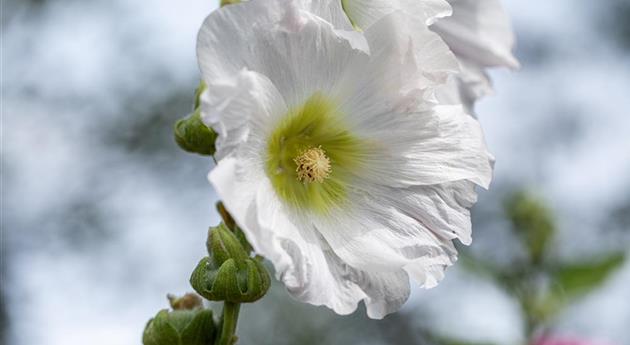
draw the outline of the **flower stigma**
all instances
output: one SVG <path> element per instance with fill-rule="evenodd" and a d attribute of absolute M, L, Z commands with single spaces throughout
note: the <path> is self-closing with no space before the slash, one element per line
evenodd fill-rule
<path fill-rule="evenodd" d="M 296 170 L 298 181 L 308 183 L 314 183 L 312 182 L 322 183 L 324 179 L 329 178 L 331 171 L 330 159 L 326 155 L 324 150 L 320 146 L 310 148 L 304 151 L 297 157 L 294 160 L 297 166 Z"/>

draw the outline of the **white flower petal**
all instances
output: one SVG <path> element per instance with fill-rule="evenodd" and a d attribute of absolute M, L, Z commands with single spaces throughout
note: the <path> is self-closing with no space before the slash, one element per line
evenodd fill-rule
<path fill-rule="evenodd" d="M 511 51 L 514 45 L 514 37 L 508 17 L 502 7 L 500 0 L 448 0 L 453 8 L 453 16 L 437 21 L 432 27 L 448 44 L 455 53 L 483 67 L 504 66 L 515 68 L 519 66 Z"/>
<path fill-rule="evenodd" d="M 302 301 L 317 305 L 325 305 L 341 314 L 348 314 L 355 310 L 357 302 L 364 297 L 363 293 L 354 285 L 335 275 L 336 266 L 329 267 L 328 260 L 314 233 L 308 228 L 297 228 L 287 217 L 287 213 L 283 211 L 281 203 L 276 200 L 265 176 L 256 174 L 257 169 L 232 158 L 225 158 L 220 161 L 218 165 L 209 175 L 209 179 L 222 199 L 226 207 L 244 231 L 248 239 L 256 251 L 271 261 L 274 265 L 278 279 L 282 280 L 291 294 Z"/>
<path fill-rule="evenodd" d="M 459 239 L 463 244 L 468 245 L 472 243 L 471 230 L 470 209 L 477 200 L 477 194 L 475 190 L 475 184 L 469 181 L 463 180 L 439 185 L 421 186 L 415 186 L 403 189 L 384 189 L 378 198 L 392 204 L 401 212 L 416 219 L 434 233 L 444 239 Z"/>
<path fill-rule="evenodd" d="M 365 300 L 368 314 L 372 318 L 381 318 L 398 309 L 407 300 L 409 293 L 409 277 L 403 270 L 374 274 L 352 268 L 331 251 L 328 245 L 312 227 L 307 224 L 297 227 L 289 218 L 280 201 L 276 199 L 269 183 L 265 176 L 257 176 L 255 167 L 241 166 L 235 158 L 227 158 L 220 161 L 218 165 L 209 175 L 209 179 L 223 199 L 225 205 L 245 232 L 256 252 L 262 254 L 274 264 L 277 276 L 285 285 L 292 296 L 301 301 L 317 305 L 324 305 L 343 315 L 352 313 L 361 300 Z"/>
<path fill-rule="evenodd" d="M 461 106 L 436 106 L 433 110 L 421 112 L 403 112 L 394 108 L 387 112 L 383 111 L 382 116 L 377 120 L 358 122 L 352 127 L 355 132 L 374 141 L 382 151 L 377 148 L 373 164 L 366 165 L 365 173 L 359 175 L 370 183 L 388 185 L 394 187 L 401 187 L 413 185 L 431 185 L 462 180 L 469 180 L 487 189 L 492 177 L 492 157 L 487 150 L 482 130 L 477 120 L 465 113 Z"/>
<path fill-rule="evenodd" d="M 383 54 L 399 56 L 405 58 L 407 64 L 411 64 L 423 73 L 424 80 L 418 82 L 433 85 L 443 83 L 448 75 L 459 72 L 459 65 L 456 58 L 442 39 L 429 29 L 426 25 L 401 11 L 395 11 L 380 18 L 365 30 L 365 35 L 371 50 L 371 55 L 376 56 Z"/>
<path fill-rule="evenodd" d="M 343 8 L 343 1 L 339 0 L 297 0 L 298 4 L 298 8 L 308 11 L 331 23 L 336 28 L 340 30 L 355 31 L 350 21 Z"/>
<path fill-rule="evenodd" d="M 243 4 L 228 6 L 214 12 L 206 19 L 198 39 L 198 55 L 204 80 L 209 84 L 214 80 L 238 73 L 243 68 L 265 75 L 278 90 L 289 107 L 296 106 L 316 92 L 335 93 L 338 78 L 344 75 L 352 63 L 360 62 L 357 56 L 364 55 L 363 60 L 367 60 L 365 52 L 354 49 L 349 41 L 335 32 L 330 24 L 305 12 L 300 12 L 288 5 L 285 9 L 276 8 L 276 1 L 251 1 Z"/>
<path fill-rule="evenodd" d="M 457 57 L 463 69 L 457 78 L 452 78 L 440 91 L 439 100 L 452 104 L 463 104 L 472 115 L 474 101 L 492 92 L 490 82 L 483 68 L 497 66 L 518 67 L 518 62 L 511 53 L 514 43 L 514 36 L 507 16 L 501 7 L 500 0 L 448 0 L 451 5 L 442 0 L 343 0 L 343 6 L 349 18 L 355 25 L 366 31 L 388 15 L 398 12 L 411 19 L 398 18 L 397 26 L 401 28 L 398 33 L 387 32 L 381 36 L 386 39 L 369 45 L 373 48 L 396 41 L 407 43 L 405 39 L 411 37 L 415 44 L 415 51 L 418 65 L 424 65 L 429 57 L 424 55 L 440 50 L 433 49 L 426 43 L 433 42 L 422 37 L 424 24 L 431 25 L 437 19 L 447 17 L 438 21 L 432 27 L 448 44 Z M 348 22 L 339 19 L 338 7 L 331 11 L 326 7 L 339 2 L 332 0 L 303 0 L 311 6 L 302 6 L 332 23 L 337 28 L 348 31 Z M 436 54 L 434 62 L 444 62 L 444 73 L 429 79 L 444 84 L 448 73 L 458 72 L 457 64 Z M 440 39 L 439 44 L 444 44 Z"/>
<path fill-rule="evenodd" d="M 215 129 L 219 135 L 216 142 L 217 150 L 215 157 L 220 159 L 235 151 L 242 143 L 247 141 L 250 133 L 258 136 L 262 145 L 262 138 L 269 130 L 264 126 L 273 121 L 274 117 L 287 112 L 287 107 L 278 91 L 265 76 L 249 71 L 243 70 L 230 79 L 212 80 L 208 81 L 208 88 L 201 96 L 202 119 L 205 124 Z"/>
<path fill-rule="evenodd" d="M 335 268 L 336 273 L 341 280 L 348 281 L 359 288 L 362 293 L 362 298 L 356 300 L 355 305 L 362 299 L 365 303 L 368 317 L 375 319 L 381 319 L 387 315 L 398 310 L 408 299 L 410 292 L 409 276 L 404 270 L 400 270 L 388 272 L 369 272 L 356 269 L 346 264 L 330 250 L 325 251 L 331 265 L 331 268 Z"/>
<path fill-rule="evenodd" d="M 414 17 L 414 19 L 424 24 L 429 25 L 433 23 L 436 19 L 447 16 L 451 14 L 451 9 L 448 3 L 444 0 L 341 0 L 343 7 L 351 21 L 354 25 L 363 30 L 368 28 L 383 17 L 397 11 L 403 11 Z"/>
<path fill-rule="evenodd" d="M 358 193 L 352 197 L 353 205 L 348 209 L 325 216 L 312 218 L 317 229 L 340 258 L 354 268 L 377 274 L 388 272 L 394 272 L 404 269 L 414 273 L 414 277 L 421 286 L 431 285 L 442 276 L 442 271 L 456 260 L 456 252 L 452 242 L 436 235 L 416 219 L 366 193 Z"/>
<path fill-rule="evenodd" d="M 490 79 L 484 69 L 474 64 L 463 58 L 459 58 L 462 69 L 461 74 L 454 76 L 450 76 L 446 83 L 438 88 L 436 92 L 436 98 L 440 104 L 447 104 L 454 105 L 461 104 L 467 113 L 475 116 L 474 107 L 476 101 L 481 98 L 487 96 L 492 95 L 493 91 Z"/>

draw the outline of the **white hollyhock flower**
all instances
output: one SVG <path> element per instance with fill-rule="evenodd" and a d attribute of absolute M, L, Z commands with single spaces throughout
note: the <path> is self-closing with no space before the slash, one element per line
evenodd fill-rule
<path fill-rule="evenodd" d="M 516 68 L 520 65 L 511 52 L 514 45 L 514 37 L 508 17 L 501 5 L 500 0 L 330 0 L 313 0 L 313 2 L 328 2 L 332 6 L 336 1 L 341 1 L 350 21 L 355 28 L 366 29 L 381 18 L 395 11 L 399 11 L 428 24 L 433 24 L 431 28 L 441 36 L 458 58 L 462 71 L 437 93 L 441 101 L 453 104 L 464 103 L 470 110 L 477 99 L 491 93 L 492 89 L 485 68 L 502 66 Z M 414 36 L 413 30 L 406 30 L 403 34 Z M 337 22 L 340 27 L 347 27 L 348 24 Z M 319 16 L 327 13 L 318 13 Z"/>
<path fill-rule="evenodd" d="M 493 173 L 479 124 L 459 106 L 439 106 L 430 100 L 433 76 L 444 73 L 444 65 L 454 58 L 438 36 L 426 29 L 420 32 L 427 51 L 422 54 L 396 31 L 400 29 L 398 14 L 386 15 L 363 32 L 367 48 L 321 18 L 299 8 L 298 3 L 275 0 L 252 1 L 215 10 L 205 21 L 198 37 L 198 57 L 203 78 L 209 87 L 202 97 L 203 120 L 218 132 L 217 165 L 208 176 L 224 204 L 246 234 L 254 249 L 273 263 L 278 277 L 296 299 L 316 305 L 325 305 L 341 315 L 351 313 L 363 299 L 369 316 L 378 319 L 400 308 L 409 296 L 410 278 L 425 288 L 435 286 L 458 255 L 451 240 L 457 239 L 466 244 L 472 242 L 469 209 L 476 200 L 475 185 L 487 187 Z"/>

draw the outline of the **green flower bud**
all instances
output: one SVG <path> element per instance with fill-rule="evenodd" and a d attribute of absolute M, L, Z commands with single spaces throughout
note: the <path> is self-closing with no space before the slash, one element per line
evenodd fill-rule
<path fill-rule="evenodd" d="M 244 249 L 236 236 L 222 223 L 218 227 L 210 229 L 207 245 L 210 256 L 202 259 L 192 274 L 190 281 L 193 288 L 201 295 L 209 300 L 237 303 L 244 303 L 253 302 L 263 297 L 266 293 L 270 286 L 270 277 L 268 272 L 259 260 L 250 257 L 248 252 Z"/>
<path fill-rule="evenodd" d="M 238 226 L 221 201 L 219 201 L 216 205 L 217 210 L 221 216 L 223 221 L 227 228 L 231 230 L 237 238 L 245 250 L 248 254 L 254 251 L 250 243 L 248 242 L 246 237 L 242 230 Z"/>
<path fill-rule="evenodd" d="M 229 213 L 222 202 L 220 201 L 216 203 L 216 208 L 220 215 L 223 221 L 228 228 L 228 229 L 233 230 L 237 227 L 235 221 Z"/>
<path fill-rule="evenodd" d="M 222 7 L 227 5 L 236 4 L 240 3 L 242 1 L 240 0 L 221 0 L 220 5 Z"/>
<path fill-rule="evenodd" d="M 200 297 L 192 294 L 188 294 L 180 299 L 169 296 L 174 310 L 170 311 L 166 309 L 162 310 L 152 319 L 147 324 L 143 333 L 142 342 L 145 345 L 209 345 L 213 344 L 215 333 L 215 329 L 212 311 L 208 309 L 202 309 Z"/>
<path fill-rule="evenodd" d="M 204 155 L 212 155 L 216 152 L 215 145 L 217 135 L 212 129 L 208 127 L 202 122 L 200 114 L 201 110 L 198 107 L 192 114 L 177 121 L 174 128 L 175 140 L 182 149 L 188 152 Z"/>
<path fill-rule="evenodd" d="M 544 258 L 545 251 L 555 231 L 555 226 L 552 213 L 542 202 L 528 194 L 523 192 L 518 192 L 511 196 L 506 205 L 506 212 L 514 228 L 527 247 L 532 261 L 537 264 L 541 263 Z"/>

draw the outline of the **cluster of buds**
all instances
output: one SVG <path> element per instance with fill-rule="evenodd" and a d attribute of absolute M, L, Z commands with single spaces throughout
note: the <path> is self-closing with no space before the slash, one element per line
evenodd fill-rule
<path fill-rule="evenodd" d="M 144 345 L 192 345 L 233 344 L 237 338 L 233 334 L 238 316 L 239 304 L 257 301 L 265 295 L 270 286 L 270 276 L 260 257 L 253 257 L 252 249 L 243 234 L 222 204 L 216 205 L 224 221 L 216 227 L 209 229 L 208 238 L 206 243 L 209 255 L 201 260 L 191 275 L 190 282 L 199 295 L 192 293 L 179 298 L 168 296 L 172 310 L 161 310 L 146 326 L 142 340 Z M 203 307 L 202 297 L 211 301 L 224 302 L 223 317 L 216 323 L 212 311 Z"/>
<path fill-rule="evenodd" d="M 207 244 L 209 255 L 201 260 L 192 274 L 190 282 L 195 291 L 208 300 L 217 301 L 224 301 L 234 303 L 250 303 L 262 298 L 270 287 L 270 275 L 259 258 L 251 257 L 249 252 L 244 247 L 231 229 L 223 223 L 218 226 L 210 229 Z"/>

